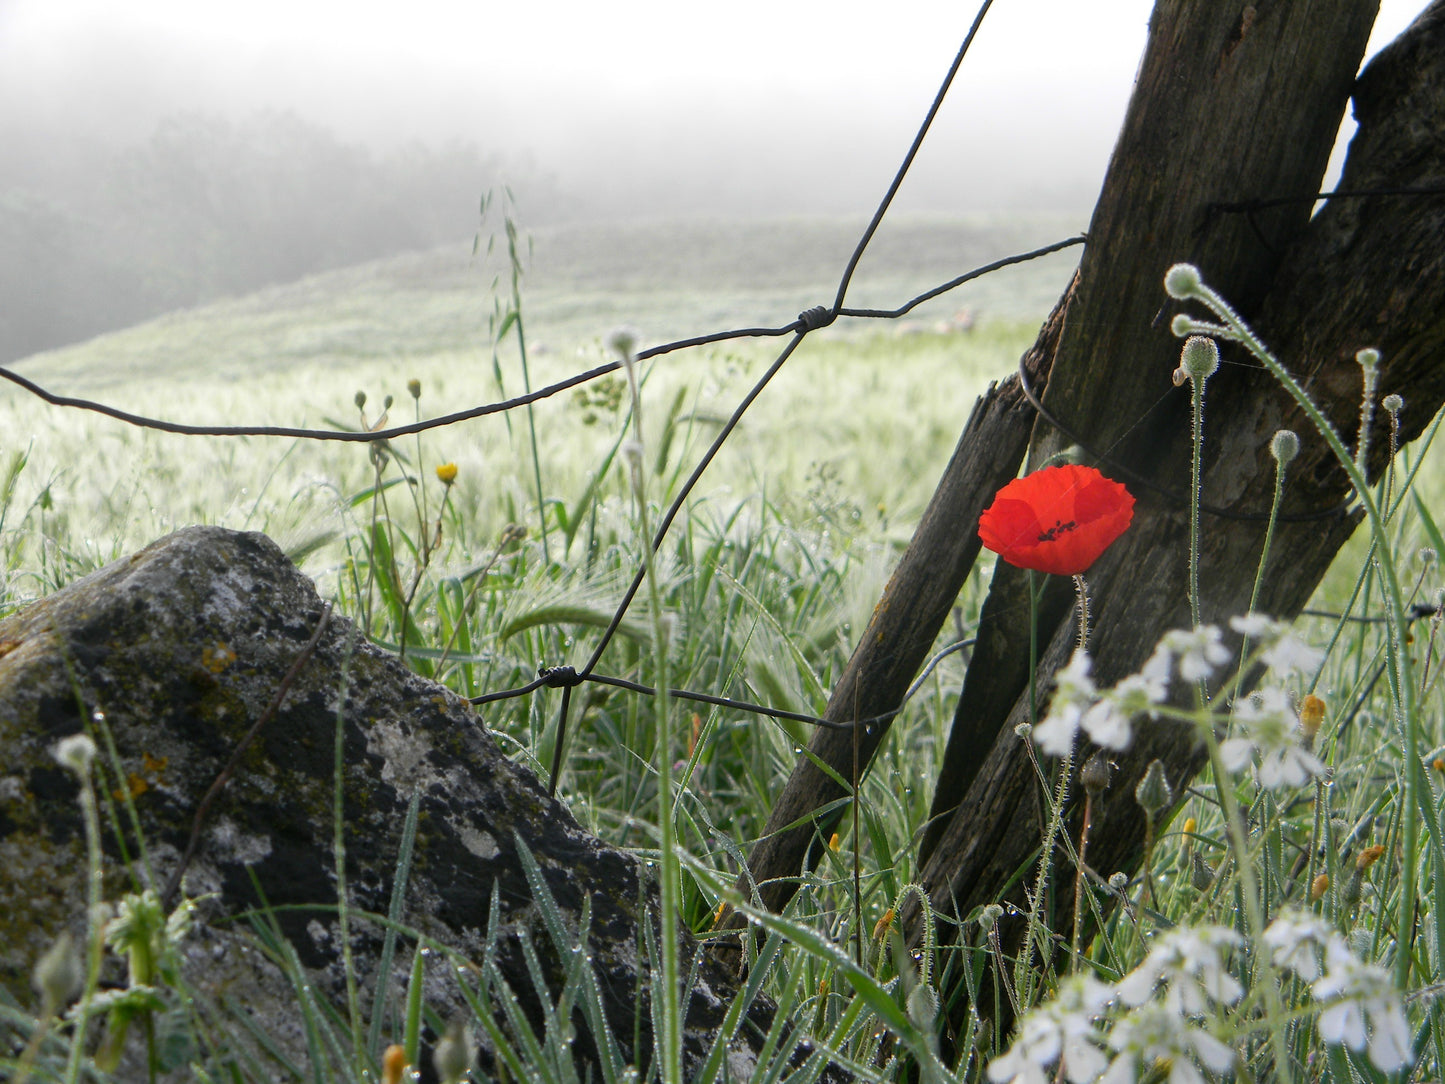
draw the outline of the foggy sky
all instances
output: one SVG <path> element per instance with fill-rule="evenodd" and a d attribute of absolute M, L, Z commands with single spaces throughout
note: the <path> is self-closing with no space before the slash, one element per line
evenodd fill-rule
<path fill-rule="evenodd" d="M 457 139 L 534 164 L 583 197 L 589 208 L 611 214 L 836 212 L 868 210 L 883 192 L 976 10 L 956 0 L 901 0 L 889 6 L 859 1 L 736 0 L 728 5 L 652 0 L 467 4 L 430 0 L 408 6 L 404 22 L 396 4 L 254 0 L 243 5 L 169 0 L 0 0 L 0 130 L 10 171 L 84 169 L 86 147 L 139 143 L 164 116 L 195 109 L 239 117 L 263 108 L 286 109 L 381 151 L 413 139 L 437 146 Z M 1085 216 L 1097 191 L 1144 43 L 1151 0 L 997 0 L 900 199 L 899 210 L 1070 210 Z M 1424 0 L 1385 0 L 1372 50 L 1399 31 Z"/>

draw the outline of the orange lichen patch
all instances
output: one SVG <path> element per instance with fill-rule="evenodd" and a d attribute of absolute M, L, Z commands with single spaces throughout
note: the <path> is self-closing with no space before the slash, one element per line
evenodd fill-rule
<path fill-rule="evenodd" d="M 127 774 L 126 787 L 113 789 L 112 795 L 116 801 L 124 800 L 128 789 L 130 799 L 135 800 L 144 794 L 154 785 L 161 782 L 161 775 L 168 769 L 169 757 L 155 757 L 143 750 L 142 759 L 142 768 L 140 773 L 132 772 Z"/>
<path fill-rule="evenodd" d="M 215 674 L 219 674 L 235 662 L 237 655 L 225 642 L 219 642 L 202 650 L 201 663 L 208 670 Z"/>
<path fill-rule="evenodd" d="M 23 641 L 13 640 L 0 640 L 0 659 L 16 650 L 22 645 Z"/>
<path fill-rule="evenodd" d="M 115 788 L 111 794 L 116 801 L 123 801 L 127 796 L 126 791 L 129 790 L 129 797 L 133 800 L 140 797 L 150 789 L 150 785 L 144 777 L 133 772 L 127 775 L 127 788 Z"/>

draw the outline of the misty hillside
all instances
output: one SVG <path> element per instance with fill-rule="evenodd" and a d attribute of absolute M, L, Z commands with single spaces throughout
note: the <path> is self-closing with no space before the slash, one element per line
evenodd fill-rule
<path fill-rule="evenodd" d="M 466 365 L 489 356 L 490 320 L 510 289 L 505 241 L 488 248 L 485 235 L 474 255 L 471 241 L 375 260 L 166 315 L 79 344 L 25 358 L 17 367 L 27 375 L 71 394 L 141 379 L 230 374 L 239 379 L 301 365 L 346 366 L 362 360 L 455 354 Z M 650 344 L 734 327 L 785 325 L 803 308 L 832 302 L 838 278 L 865 223 L 853 217 L 757 221 L 667 221 L 627 224 L 573 224 L 543 228 L 521 236 L 521 295 L 529 345 L 545 367 L 575 368 L 575 358 L 620 322 L 637 326 Z M 921 216 L 885 223 L 859 267 L 847 300 L 851 306 L 891 307 L 980 264 L 1068 236 L 1078 224 L 1055 218 L 1018 218 L 1001 221 Z M 896 334 L 927 326 L 964 308 L 980 320 L 1040 318 L 1059 295 L 1078 257 L 1076 248 L 990 275 L 914 310 L 905 326 L 843 320 L 822 335 Z"/>
<path fill-rule="evenodd" d="M 482 196 L 499 184 L 510 183 L 525 193 L 524 208 L 533 222 L 555 221 L 566 203 L 553 184 L 526 166 L 460 141 L 437 149 L 413 143 L 379 155 L 287 112 L 260 112 L 241 122 L 195 113 L 168 117 L 143 143 L 109 148 L 62 133 L 4 132 L 10 151 L 0 162 L 0 363 L 137 322 L 150 316 L 384 256 L 471 238 Z"/>

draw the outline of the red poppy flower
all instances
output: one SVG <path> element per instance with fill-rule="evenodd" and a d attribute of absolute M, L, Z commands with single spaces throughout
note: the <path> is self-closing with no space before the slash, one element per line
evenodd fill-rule
<path fill-rule="evenodd" d="M 984 546 L 1017 567 L 1061 575 L 1080 575 L 1125 531 L 1131 522 L 1134 499 L 1124 486 L 1107 478 L 1095 468 L 1069 464 L 1039 470 L 1005 485 L 979 519 L 979 536 Z"/>

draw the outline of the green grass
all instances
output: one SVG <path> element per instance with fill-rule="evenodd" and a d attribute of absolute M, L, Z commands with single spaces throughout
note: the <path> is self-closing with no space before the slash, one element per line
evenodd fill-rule
<path fill-rule="evenodd" d="M 269 532 L 379 641 L 404 649 L 411 664 L 469 696 L 525 683 L 538 663 L 581 665 L 640 560 L 637 519 L 619 447 L 627 424 L 627 396 L 617 378 L 538 403 L 535 412 L 544 513 L 538 510 L 530 435 L 523 416 L 486 418 L 396 442 L 380 462 L 362 445 L 175 437 L 44 405 L 10 388 L 0 393 L 0 426 L 11 435 L 0 532 L 4 607 L 14 608 L 181 525 L 200 521 Z M 819 713 L 981 390 L 1012 369 L 1065 276 L 1054 264 L 1009 271 L 936 304 L 915 335 L 881 325 L 837 326 L 807 339 L 704 476 L 660 552 L 656 573 L 671 684 Z M 523 378 L 511 337 L 494 360 L 487 332 L 493 272 L 441 251 L 373 264 L 164 319 L 22 363 L 21 370 L 50 387 L 178 421 L 357 426 L 356 391 L 366 391 L 369 423 L 391 394 L 393 422 L 447 412 L 518 393 Z M 871 935 L 905 891 L 964 664 L 946 659 L 890 731 L 863 786 L 863 967 L 838 954 L 854 933 L 850 836 L 808 876 L 785 917 L 754 916 L 767 932 L 749 981 L 782 1004 L 773 1073 L 805 1038 L 871 1078 L 903 1079 L 902 1052 L 928 1080 L 969 1073 L 1009 1046 L 1009 1035 L 960 1034 L 957 1066 L 936 1061 L 932 999 L 957 997 L 998 965 L 981 927 L 969 923 L 961 946 L 911 962 Z M 533 387 L 602 362 L 601 336 L 622 321 L 644 328 L 643 344 L 737 324 L 784 323 L 807 304 L 827 303 L 858 224 L 819 220 L 751 230 L 712 225 L 582 229 L 538 235 L 535 275 L 522 283 Z M 704 931 L 808 736 L 805 726 L 673 702 L 670 716 L 681 796 L 676 807 L 682 918 Z M 1330 819 L 1394 846 L 1401 837 L 1400 760 L 1383 683 L 1368 687 L 1386 652 L 1379 626 L 1345 627 L 1320 679 L 1332 713 L 1322 753 L 1335 771 L 1333 786 L 1279 801 L 1238 786 L 1259 812 L 1254 850 L 1273 909 L 1290 880 L 1286 854 L 1305 851 Z M 592 685 L 577 691 L 561 792 L 582 822 L 605 839 L 653 855 L 659 836 L 655 715 L 646 700 Z M 783 340 L 721 344 L 644 363 L 644 458 L 652 521 Z M 855 304 L 889 305 L 984 260 L 1066 234 L 1040 225 L 902 222 L 862 264 Z M 1204 890 L 1190 885 L 1198 855 L 1217 867 L 1229 847 L 1213 780 L 1204 776 L 1185 811 L 1159 839 L 1153 865 L 1159 923 L 1235 920 L 1233 875 Z M 1325 913 L 1344 933 L 1373 933 L 1365 958 L 1386 961 L 1402 883 L 1399 863 L 1379 862 L 1353 905 L 1337 891 Z M 508 751 L 546 777 L 555 744 L 556 692 L 487 707 L 484 718 Z M 515 1067 L 567 1073 L 566 1044 L 491 1012 L 505 1003 L 484 960 L 473 992 L 480 1018 Z M 313 1059 L 353 1076 L 362 1030 L 369 1060 L 381 1037 L 368 1010 L 320 1008 L 302 996 L 297 1003 L 314 1033 Z M 1445 475 L 1431 462 L 1388 529 L 1388 548 L 1404 564 L 1423 541 L 1442 547 L 1433 518 Z M 646 590 L 598 669 L 651 684 L 655 642 Z M 1352 540 L 1319 592 L 1324 606 L 1343 607 L 1363 574 L 1362 597 L 1377 614 L 1381 589 L 1362 538 Z M 1128 970 L 1148 949 L 1129 911 L 1115 907 L 1090 955 L 1101 972 Z M 1445 738 L 1435 669 L 1422 682 L 1419 737 L 1427 759 Z M 1371 1079 L 1366 1060 L 1323 1045 L 1305 1015 L 1289 1041 Z M 1445 1040 L 1424 997 L 1410 1007 L 1423 1055 Z M 968 304 L 980 318 L 970 334 L 933 334 L 928 321 Z M 988 571 L 980 568 L 959 597 L 959 623 L 975 619 Z M 1425 939 L 1415 989 L 1441 982 L 1436 941 Z M 588 970 L 577 968 L 562 996 L 592 1013 Z M 1439 913 L 1428 877 L 1417 889 L 1431 931 Z M 406 1016 L 412 1045 L 425 1008 L 414 1003 Z M 1269 1063 L 1263 1044 L 1241 1040 L 1256 1066 Z M 435 466 L 456 463 L 456 485 L 444 487 Z M 1350 873 L 1335 852 L 1329 870 L 1339 886 Z M 1315 643 L 1330 638 L 1324 624 L 1303 626 Z M 292 958 L 257 927 L 272 958 Z M 551 562 L 543 558 L 540 515 L 546 516 Z M 1040 1000 L 1061 977 L 1039 975 Z"/>

